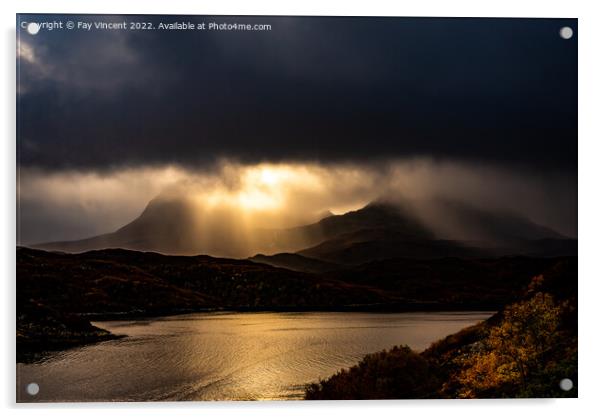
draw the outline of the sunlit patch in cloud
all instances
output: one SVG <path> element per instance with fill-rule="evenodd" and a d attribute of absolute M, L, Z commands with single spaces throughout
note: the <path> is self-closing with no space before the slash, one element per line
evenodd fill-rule
<path fill-rule="evenodd" d="M 47 78 L 51 68 L 40 56 L 41 54 L 40 50 L 44 48 L 36 47 L 20 38 L 17 43 L 18 75 L 19 80 L 17 84 L 17 94 L 23 94 L 28 92 L 31 88 L 31 84 Z"/>
<path fill-rule="evenodd" d="M 32 46 L 22 40 L 21 39 L 18 43 L 17 52 L 17 57 L 18 59 L 22 59 L 30 63 L 35 63 L 36 59 L 34 51 Z"/>
<path fill-rule="evenodd" d="M 319 164 L 285 163 L 278 164 L 268 163 L 245 165 L 225 161 L 220 164 L 218 169 L 210 173 L 199 173 L 189 172 L 187 181 L 164 193 L 181 193 L 192 197 L 196 203 L 204 208 L 227 210 L 244 219 L 249 226 L 265 228 L 272 227 L 289 227 L 308 222 L 318 220 L 320 215 L 329 210 L 340 210 L 350 206 L 362 206 L 377 196 L 374 186 L 376 177 L 367 171 L 361 177 L 354 174 L 358 167 L 341 165 L 333 166 L 324 166 Z M 346 178 L 345 183 L 340 183 L 340 178 Z"/>

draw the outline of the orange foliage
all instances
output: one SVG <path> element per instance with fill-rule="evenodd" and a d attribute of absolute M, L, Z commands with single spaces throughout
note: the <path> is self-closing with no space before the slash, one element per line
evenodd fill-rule
<path fill-rule="evenodd" d="M 543 357 L 547 350 L 552 349 L 558 336 L 558 327 L 563 306 L 555 304 L 552 296 L 542 293 L 538 293 L 529 300 L 514 304 L 505 309 L 502 322 L 497 326 L 492 327 L 486 339 L 473 346 L 474 353 L 458 359 L 463 369 L 457 378 L 462 385 L 459 396 L 465 398 L 471 398 L 478 397 L 484 391 L 495 389 L 506 384 L 518 385 L 525 389 L 531 374 L 541 371 L 544 364 Z"/>

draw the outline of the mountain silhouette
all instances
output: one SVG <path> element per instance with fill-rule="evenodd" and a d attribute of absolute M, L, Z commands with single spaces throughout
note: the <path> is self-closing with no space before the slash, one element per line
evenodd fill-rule
<path fill-rule="evenodd" d="M 314 246 L 298 251 L 299 255 L 337 264 L 354 265 L 381 259 L 398 258 L 429 259 L 449 257 L 470 258 L 481 258 L 516 255 L 535 256 L 560 256 L 577 254 L 576 240 L 567 238 L 549 228 L 537 224 L 515 213 L 510 212 L 482 210 L 457 201 L 439 199 L 426 202 L 405 202 L 405 209 L 399 211 L 396 206 L 385 203 L 372 203 L 357 212 L 349 213 L 352 218 L 364 220 L 350 223 L 357 228 L 350 227 L 346 233 L 341 233 Z M 371 227 L 360 227 L 368 222 Z M 374 222 L 374 217 L 384 221 Z M 334 223 L 338 219 L 329 219 Z"/>
<path fill-rule="evenodd" d="M 118 248 L 167 253 L 171 254 L 188 253 L 193 254 L 197 245 L 192 226 L 195 222 L 193 209 L 187 201 L 183 199 L 155 198 L 149 202 L 145 209 L 136 219 L 114 232 L 80 240 L 46 243 L 32 246 L 40 249 L 70 252 L 81 252 L 98 249 L 111 248 Z"/>
<path fill-rule="evenodd" d="M 226 216 L 211 218 L 201 222 L 198 207 L 185 198 L 158 197 L 150 201 L 138 218 L 114 232 L 76 241 L 46 243 L 32 246 L 40 249 L 70 252 L 82 252 L 96 249 L 119 248 L 183 255 L 202 254 L 225 257 L 244 258 L 261 253 L 254 261 L 305 271 L 317 271 L 326 270 L 337 264 L 357 264 L 374 260 L 401 257 L 420 259 L 451 257 L 467 258 L 512 255 L 557 256 L 576 253 L 576 240 L 568 239 L 556 232 L 514 213 L 489 211 L 478 209 L 461 202 L 439 200 L 424 204 L 408 201 L 394 204 L 381 201 L 373 202 L 360 209 L 340 215 L 331 214 L 315 223 L 286 229 L 252 229 L 252 243 L 246 240 L 234 220 Z"/>

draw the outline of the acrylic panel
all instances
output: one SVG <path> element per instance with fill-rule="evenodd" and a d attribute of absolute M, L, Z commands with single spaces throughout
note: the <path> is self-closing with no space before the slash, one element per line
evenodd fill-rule
<path fill-rule="evenodd" d="M 577 397 L 577 19 L 499 18 L 17 14 L 17 206 L 16 291 L 17 402 L 261 400 L 304 400 Z"/>

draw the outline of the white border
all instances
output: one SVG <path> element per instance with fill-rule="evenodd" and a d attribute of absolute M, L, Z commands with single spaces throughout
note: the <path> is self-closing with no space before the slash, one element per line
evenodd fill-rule
<path fill-rule="evenodd" d="M 80 0 L 21 0 L 12 4 L 7 1 L 0 2 L 2 26 L 2 97 L 0 114 L 3 133 L 0 173 L 2 188 L 0 227 L 2 234 L 0 256 L 2 290 L 1 301 L 4 322 L 1 331 L 0 403 L 9 414 L 63 416 L 78 415 L 103 416 L 109 411 L 116 414 L 128 414 L 142 408 L 147 416 L 163 416 L 167 413 L 190 415 L 217 413 L 229 415 L 267 416 L 346 413 L 351 416 L 364 416 L 367 412 L 382 415 L 418 414 L 423 415 L 466 416 L 470 415 L 505 416 L 509 414 L 529 412 L 547 416 L 588 415 L 600 410 L 599 398 L 602 339 L 600 335 L 599 306 L 601 295 L 600 252 L 602 204 L 601 182 L 602 132 L 600 126 L 602 109 L 599 103 L 602 93 L 602 55 L 599 51 L 602 44 L 602 15 L 595 1 L 537 1 L 517 0 L 495 1 L 455 0 L 403 1 L 389 2 L 377 0 L 351 1 L 308 0 L 295 2 L 255 0 L 193 2 L 189 0 L 136 1 L 110 0 L 84 2 Z M 579 350 L 579 400 L 489 400 L 345 402 L 313 403 L 185 403 L 163 404 L 87 404 L 15 406 L 14 318 L 15 225 L 15 17 L 16 12 L 169 14 L 304 15 L 516 17 L 579 17 L 579 264 L 580 284 L 579 315 L 580 319 Z"/>

